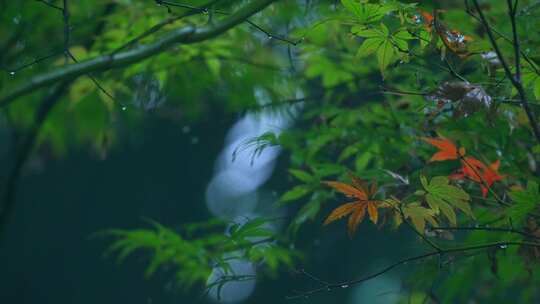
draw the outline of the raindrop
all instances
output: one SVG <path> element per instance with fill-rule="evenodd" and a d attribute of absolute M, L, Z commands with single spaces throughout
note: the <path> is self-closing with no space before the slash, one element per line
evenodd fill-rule
<path fill-rule="evenodd" d="M 498 247 L 501 249 L 505 249 L 509 246 L 507 244 L 503 244 Z"/>
<path fill-rule="evenodd" d="M 202 11 L 203 14 L 206 15 L 209 13 L 208 9 L 204 8 Z"/>
<path fill-rule="evenodd" d="M 182 132 L 185 134 L 189 133 L 191 131 L 190 126 L 185 126 L 182 128 Z"/>
<path fill-rule="evenodd" d="M 344 289 L 349 287 L 349 285 L 345 284 L 341 285 L 340 287 Z"/>
<path fill-rule="evenodd" d="M 126 111 L 127 109 L 127 108 L 124 104 L 121 108 L 122 111 Z"/>
<path fill-rule="evenodd" d="M 13 76 L 16 74 L 14 73 L 16 72 L 12 71 L 8 73 L 10 74 L 9 75 Z"/>
<path fill-rule="evenodd" d="M 272 40 L 274 38 L 270 35 L 268 35 L 267 38 L 268 40 Z"/>

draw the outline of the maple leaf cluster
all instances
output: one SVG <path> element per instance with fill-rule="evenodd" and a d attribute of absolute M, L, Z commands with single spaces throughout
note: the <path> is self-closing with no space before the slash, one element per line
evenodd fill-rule
<path fill-rule="evenodd" d="M 506 175 L 501 175 L 498 171 L 500 164 L 500 159 L 489 165 L 487 165 L 481 161 L 471 156 L 465 156 L 466 152 L 465 148 L 461 147 L 459 148 L 451 141 L 443 137 L 435 138 L 425 138 L 424 136 L 423 140 L 439 149 L 432 157 L 430 161 L 460 160 L 462 166 L 459 168 L 458 172 L 449 176 L 450 179 L 457 180 L 462 180 L 467 179 L 479 184 L 481 189 L 482 194 L 485 198 L 488 192 L 493 184 L 504 179 Z"/>

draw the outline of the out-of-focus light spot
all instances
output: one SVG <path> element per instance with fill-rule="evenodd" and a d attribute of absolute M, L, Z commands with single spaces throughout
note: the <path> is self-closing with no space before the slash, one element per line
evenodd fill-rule
<path fill-rule="evenodd" d="M 255 288 L 256 282 L 254 278 L 255 274 L 255 269 L 252 263 L 246 261 L 234 260 L 229 263 L 232 271 L 228 273 L 224 273 L 223 269 L 218 267 L 214 268 L 207 282 L 207 286 L 214 284 L 209 290 L 208 296 L 213 300 L 220 303 L 237 303 L 245 300 L 252 294 Z M 233 276 L 238 280 L 227 281 L 218 289 L 219 284 L 215 284 L 232 276 Z"/>
<path fill-rule="evenodd" d="M 222 218 L 233 219 L 239 216 L 247 214 L 251 212 L 255 209 L 257 200 L 257 193 L 253 191 L 257 186 L 254 179 L 251 179 L 237 170 L 227 170 L 219 173 L 214 177 L 208 186 L 206 192 L 206 200 L 209 211 L 214 215 Z"/>

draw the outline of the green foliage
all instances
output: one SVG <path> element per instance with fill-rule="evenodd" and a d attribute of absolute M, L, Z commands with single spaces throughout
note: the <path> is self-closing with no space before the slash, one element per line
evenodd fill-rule
<path fill-rule="evenodd" d="M 509 193 L 510 197 L 514 203 L 508 210 L 507 214 L 509 218 L 512 221 L 518 224 L 523 224 L 525 220 L 531 212 L 535 211 L 540 204 L 540 196 L 538 183 L 534 181 L 528 181 L 527 188 L 523 190 L 514 190 Z"/>
<path fill-rule="evenodd" d="M 212 257 L 209 253 L 212 248 L 221 245 L 225 239 L 222 235 L 211 236 L 204 239 L 188 240 L 183 237 L 172 230 L 152 221 L 153 229 L 121 230 L 112 230 L 105 233 L 116 239 L 108 249 L 112 252 L 117 252 L 118 260 L 122 261 L 128 256 L 139 250 L 149 251 L 151 255 L 151 259 L 148 267 L 146 271 L 147 276 L 154 274 L 158 268 L 168 265 L 172 265 L 176 270 L 176 277 L 187 289 L 197 283 L 205 282 L 210 274 L 212 269 Z"/>
<path fill-rule="evenodd" d="M 172 230 L 154 221 L 150 222 L 152 227 L 148 229 L 122 230 L 117 229 L 104 232 L 104 235 L 115 239 L 109 248 L 109 253 L 114 253 L 120 263 L 138 250 L 148 253 L 150 257 L 149 265 L 146 271 L 146 276 L 151 276 L 159 269 L 173 268 L 179 286 L 187 289 L 197 285 L 202 285 L 206 283 L 213 269 L 218 267 L 225 274 L 232 274 L 230 263 L 236 260 L 249 260 L 265 271 L 274 276 L 285 267 L 291 267 L 300 257 L 299 252 L 282 246 L 277 240 L 274 231 L 265 226 L 271 222 L 267 219 L 259 218 L 253 220 L 229 225 L 227 234 L 216 232 L 216 228 L 225 228 L 224 223 L 220 222 L 193 223 L 185 226 L 183 233 Z"/>
<path fill-rule="evenodd" d="M 480 2 L 493 30 L 498 48 L 504 57 L 498 58 L 475 9 L 466 10 L 460 2 L 414 3 L 395 1 L 344 0 L 340 1 L 280 1 L 223 34 L 190 45 L 180 43 L 121 69 L 108 69 L 76 78 L 40 126 L 35 151 L 51 151 L 57 156 L 67 155 L 72 149 L 91 147 L 101 158 L 127 134 L 135 136 L 150 115 L 159 115 L 181 125 L 229 120 L 235 113 L 274 111 L 285 108 L 294 125 L 283 130 L 267 132 L 242 143 L 231 156 L 250 150 L 252 164 L 269 147 L 281 147 L 285 159 L 287 187 L 273 205 L 288 212 L 283 232 L 268 228 L 272 221 L 261 217 L 241 223 L 204 222 L 174 230 L 152 221 L 152 228 L 107 231 L 114 239 L 110 249 L 122 260 L 140 251 L 149 258 L 147 276 L 171 266 L 179 283 L 187 288 L 205 284 L 214 268 L 230 274 L 230 261 L 236 259 L 251 261 L 271 276 L 278 276 L 281 270 L 296 267 L 301 255 L 316 256 L 312 251 L 293 250 L 298 243 L 314 243 L 314 239 L 301 239 L 308 227 L 321 224 L 338 197 L 320 182 L 347 180 L 350 173 L 381 184 L 376 194 L 382 207 L 379 224 L 383 228 L 393 218 L 393 227 L 412 226 L 424 247 L 415 242 L 414 247 L 431 250 L 434 242 L 446 249 L 490 243 L 503 245 L 438 255 L 439 260 L 419 260 L 426 268 L 414 269 L 402 289 L 410 295 L 409 303 L 422 303 L 437 293 L 443 303 L 468 302 L 505 303 L 507 299 L 538 302 L 539 266 L 538 243 L 539 207 L 538 175 L 540 144 L 530 131 L 538 117 L 540 86 L 538 47 L 540 43 L 540 6 L 534 1 L 520 1 L 516 13 L 519 50 L 517 59 L 512 28 L 505 1 Z M 180 6 L 155 5 L 154 1 L 83 1 L 72 4 L 71 19 L 74 25 L 69 51 L 80 61 L 152 44 L 175 29 L 215 25 L 240 10 L 247 1 L 220 1 L 185 18 L 173 17 L 191 10 Z M 0 97 L 37 76 L 65 68 L 62 19 L 48 10 L 53 9 L 38 1 L 11 1 L 1 19 L 2 50 L 0 58 L 6 73 L 0 75 Z M 22 96 L 1 110 L 11 129 L 24 132 L 34 126 L 40 103 L 55 86 L 51 86 L 39 92 Z M 466 147 L 467 155 L 478 162 L 472 170 L 461 153 L 432 165 L 432 150 L 421 138 L 438 138 L 442 135 L 458 147 Z M 503 58 L 513 74 L 519 61 L 523 91 L 518 90 L 501 64 Z M 44 44 L 59 53 L 19 70 L 29 60 L 36 59 Z M 5 46 L 18 15 L 32 28 L 17 24 L 16 42 Z M 525 94 L 532 110 L 527 113 L 520 92 Z M 192 6 L 204 5 L 207 1 L 189 1 Z M 163 28 L 144 34 L 165 21 Z"/>
<path fill-rule="evenodd" d="M 464 212 L 469 216 L 474 217 L 469 204 L 470 196 L 464 191 L 456 186 L 450 185 L 447 177 L 441 176 L 433 177 L 429 183 L 425 177 L 421 176 L 421 182 L 426 192 L 425 195 L 425 199 L 428 205 L 437 213 L 441 212 L 449 221 L 451 224 L 456 225 L 457 222 L 455 213 L 453 208 L 457 208 Z"/>

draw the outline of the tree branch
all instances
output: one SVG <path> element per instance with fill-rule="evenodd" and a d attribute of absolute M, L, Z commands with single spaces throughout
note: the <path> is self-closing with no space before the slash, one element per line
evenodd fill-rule
<path fill-rule="evenodd" d="M 374 273 L 361 278 L 337 283 L 326 284 L 322 287 L 305 291 L 293 296 L 288 296 L 287 299 L 289 300 L 308 297 L 315 294 L 333 291 L 337 289 L 344 289 L 375 278 L 388 272 L 393 269 L 406 263 L 425 259 L 434 256 L 444 254 L 466 252 L 476 250 L 494 248 L 505 248 L 509 246 L 524 246 L 540 248 L 540 243 L 510 241 L 508 242 L 499 242 L 477 245 L 445 249 L 441 251 L 433 251 L 424 254 L 403 259 L 387 266 L 380 270 Z"/>
<path fill-rule="evenodd" d="M 492 232 L 511 233 L 518 234 L 531 239 L 540 240 L 540 237 L 537 236 L 529 233 L 511 228 L 493 227 L 432 227 L 431 230 L 440 230 L 463 231 L 487 231 Z"/>
<path fill-rule="evenodd" d="M 0 97 L 0 107 L 5 107 L 14 100 L 20 97 L 28 94 L 38 89 L 66 79 L 75 79 L 80 76 L 91 72 L 104 71 L 124 66 L 141 61 L 147 58 L 158 54 L 178 43 L 183 43 L 187 44 L 199 42 L 212 38 L 221 34 L 247 19 L 254 14 L 262 10 L 267 6 L 277 0 L 256 0 L 247 5 L 226 19 L 214 25 L 210 25 L 197 29 L 190 26 L 171 31 L 163 37 L 152 43 L 140 46 L 134 49 L 110 55 L 104 55 L 78 63 L 72 64 L 48 73 L 38 75 L 30 79 L 29 82 Z"/>
<path fill-rule="evenodd" d="M 490 41 L 502 65 L 506 75 L 510 80 L 512 84 L 516 89 L 519 95 L 522 106 L 526 113 L 534 135 L 539 144 L 540 142 L 540 130 L 535 115 L 529 105 L 524 88 L 518 74 L 516 72 L 516 78 L 512 73 L 509 66 L 504 57 L 497 43 L 491 28 L 480 7 L 477 0 L 472 0 L 480 18 L 482 24 L 488 35 Z M 514 49 L 516 52 L 516 63 L 519 64 L 519 41 L 517 35 L 515 20 L 515 12 L 512 8 L 511 0 L 507 0 L 509 4 L 509 12 L 511 19 L 514 37 L 513 41 Z M 520 71 L 520 67 L 516 67 L 516 71 Z"/>
<path fill-rule="evenodd" d="M 36 113 L 35 119 L 34 123 L 21 140 L 16 142 L 15 153 L 15 159 L 14 164 L 10 171 L 0 197 L 0 238 L 15 203 L 16 188 L 22 169 L 33 149 L 41 127 L 53 108 L 67 90 L 74 79 L 68 79 L 60 84 L 48 95 L 40 106 Z M 97 26 L 95 30 L 96 35 L 103 32 L 106 22 L 102 20 Z M 106 15 L 110 14 L 114 9 L 116 4 L 112 3 L 107 5 L 103 13 Z M 88 49 L 95 43 L 95 38 L 92 38 L 83 45 Z"/>
<path fill-rule="evenodd" d="M 15 202 L 16 184 L 21 174 L 22 168 L 31 153 L 40 130 L 48 115 L 62 95 L 63 95 L 71 83 L 71 79 L 61 83 L 44 99 L 36 113 L 34 124 L 30 128 L 27 132 L 26 136 L 22 137 L 17 145 L 14 163 L 10 171 L 1 197 L 0 206 L 0 232 L 4 231 L 8 218 L 12 211 Z"/>
<path fill-rule="evenodd" d="M 69 61 L 69 57 L 70 58 L 69 54 L 70 34 L 70 15 L 69 4 L 68 0 L 63 0 L 63 7 L 62 12 L 63 16 L 64 28 L 64 53 L 66 61 L 66 65 Z"/>

